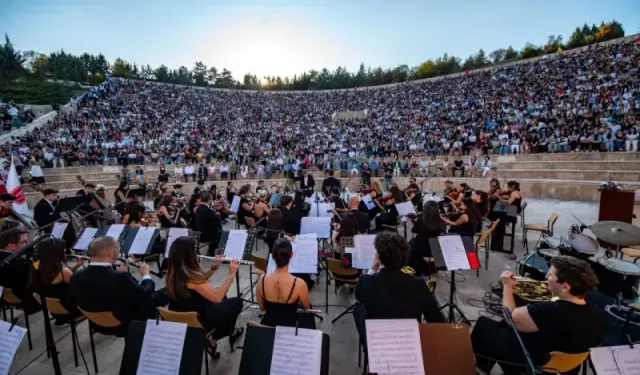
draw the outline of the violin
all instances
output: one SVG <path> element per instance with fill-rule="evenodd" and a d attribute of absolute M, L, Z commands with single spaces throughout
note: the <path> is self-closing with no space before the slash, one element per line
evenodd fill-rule
<path fill-rule="evenodd" d="M 140 224 L 143 226 L 147 227 L 152 226 L 156 226 L 159 222 L 157 215 L 155 212 L 148 212 L 144 214 L 143 214 L 140 219 Z"/>

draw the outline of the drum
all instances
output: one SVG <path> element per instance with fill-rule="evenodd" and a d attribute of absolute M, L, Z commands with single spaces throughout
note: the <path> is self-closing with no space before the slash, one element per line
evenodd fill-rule
<path fill-rule="evenodd" d="M 635 297 L 638 283 L 640 280 L 640 266 L 628 261 L 612 258 L 603 257 L 594 263 L 594 270 L 598 276 L 600 284 L 599 289 L 602 293 L 611 297 L 617 298 L 619 294 L 625 299 L 632 299 Z"/>
<path fill-rule="evenodd" d="M 572 249 L 569 251 L 573 254 L 569 254 L 580 258 L 587 259 L 591 257 L 597 253 L 600 247 L 596 240 L 584 234 L 578 233 L 574 233 L 569 235 L 568 241 Z"/>
<path fill-rule="evenodd" d="M 523 277 L 527 277 L 536 280 L 541 281 L 545 280 L 546 275 L 549 270 L 549 262 L 545 258 L 540 255 L 536 253 L 529 253 L 522 258 L 519 262 L 516 269 L 518 275 Z"/>
<path fill-rule="evenodd" d="M 551 249 L 559 249 L 562 245 L 563 247 L 564 239 L 563 237 L 545 237 L 543 240 L 544 244 L 545 244 Z M 540 247 L 543 248 L 545 247 Z"/>

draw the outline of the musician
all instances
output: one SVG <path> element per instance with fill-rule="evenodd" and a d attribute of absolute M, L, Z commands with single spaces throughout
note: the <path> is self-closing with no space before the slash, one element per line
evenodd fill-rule
<path fill-rule="evenodd" d="M 10 216 L 9 213 L 13 203 L 16 201 L 16 197 L 13 195 L 9 193 L 1 193 L 0 196 L 0 218 L 2 218 Z"/>
<path fill-rule="evenodd" d="M 233 198 L 237 192 L 237 191 L 232 181 L 228 181 L 226 189 L 226 198 L 229 203 L 233 202 Z"/>
<path fill-rule="evenodd" d="M 242 185 L 238 193 L 240 198 L 240 203 L 239 208 L 237 214 L 237 220 L 238 224 L 247 226 L 245 218 L 248 217 L 253 217 L 254 202 L 252 198 L 250 198 L 249 193 L 250 189 L 250 185 Z"/>
<path fill-rule="evenodd" d="M 280 238 L 284 234 L 283 217 L 282 210 L 274 208 L 269 211 L 267 219 L 266 227 L 267 231 L 265 233 L 264 240 L 268 248 L 268 253 L 270 254 L 274 245 L 275 241 Z"/>
<path fill-rule="evenodd" d="M 115 270 L 114 265 L 120 256 L 120 246 L 114 238 L 104 236 L 94 239 L 88 247 L 87 254 L 91 259 L 88 267 L 75 273 L 71 276 L 70 287 L 71 297 L 80 309 L 91 312 L 111 311 L 122 324 L 122 328 L 126 328 L 131 320 L 140 320 L 145 321 L 156 317 L 156 307 L 166 305 L 168 301 L 165 293 L 161 290 L 154 292 L 155 284 L 149 274 L 149 264 L 143 263 L 137 268 L 142 280 L 138 282 L 128 271 L 128 266 L 126 262 L 122 262 L 119 268 Z M 118 329 L 115 334 L 124 334 L 122 330 Z"/>
<path fill-rule="evenodd" d="M 384 202 L 384 212 L 375 218 L 376 230 L 380 231 L 384 229 L 383 225 L 397 225 L 399 216 L 396 208 L 394 204 L 404 202 L 400 189 L 396 186 L 392 185 L 390 189 L 390 198 Z"/>
<path fill-rule="evenodd" d="M 330 196 L 328 199 L 330 203 L 334 206 L 335 211 L 338 215 L 334 215 L 333 221 L 337 222 L 341 221 L 339 215 L 347 211 L 348 211 L 347 207 L 344 201 L 340 196 L 340 191 L 338 187 L 334 186 L 330 190 Z"/>
<path fill-rule="evenodd" d="M 304 214 L 302 206 L 304 202 L 301 194 L 296 194 L 295 199 L 290 196 L 286 195 L 281 196 L 280 201 L 280 210 L 282 211 L 283 219 L 283 224 L 282 229 L 287 233 L 291 235 L 296 235 L 300 233 L 300 227 L 302 218 Z"/>
<path fill-rule="evenodd" d="M 496 203 L 500 198 L 501 192 L 502 194 L 501 189 L 499 181 L 495 178 L 490 179 L 490 189 L 488 194 L 489 196 L 490 208 L 490 212 L 492 212 Z"/>
<path fill-rule="evenodd" d="M 422 199 L 422 195 L 419 187 L 416 182 L 416 177 L 409 177 L 409 184 L 404 191 L 407 196 L 407 200 L 411 201 L 416 208 L 419 213 L 422 209 L 422 205 L 421 203 Z"/>
<path fill-rule="evenodd" d="M 299 187 L 303 194 L 308 197 L 312 196 L 315 186 L 315 182 L 313 176 L 309 174 L 307 169 L 301 169 L 299 176 L 294 179 L 299 182 Z"/>
<path fill-rule="evenodd" d="M 445 188 L 443 194 L 445 196 L 449 196 L 451 193 L 455 193 L 455 190 L 453 186 L 453 182 L 449 180 L 445 181 Z"/>
<path fill-rule="evenodd" d="M 268 203 L 269 195 L 268 191 L 263 189 L 259 190 L 258 197 L 258 201 L 254 204 L 254 208 L 253 215 L 256 221 L 256 222 L 263 218 L 267 219 L 266 218 L 269 213 L 271 208 Z M 261 223 L 261 226 L 265 226 L 266 223 L 264 219 Z"/>
<path fill-rule="evenodd" d="M 483 220 L 486 218 L 489 213 L 490 205 L 489 196 L 486 192 L 479 190 L 474 190 L 471 195 L 471 199 L 476 203 L 478 209 Z"/>
<path fill-rule="evenodd" d="M 265 185 L 265 181 L 261 179 L 261 180 L 258 181 L 258 184 L 255 190 L 256 195 L 257 194 L 260 194 L 260 191 L 267 191 L 268 194 L 268 189 Z"/>
<path fill-rule="evenodd" d="M 520 193 L 520 187 L 518 182 L 514 181 L 507 181 L 507 190 L 500 193 L 493 210 L 488 217 L 493 221 L 500 218 L 500 221 L 496 227 L 492 235 L 491 246 L 491 250 L 496 251 L 503 251 L 504 247 L 504 239 L 506 232 L 506 227 L 507 223 L 511 224 L 512 230 L 515 230 L 515 225 L 517 222 L 517 214 L 519 214 L 521 210 L 522 197 Z M 510 216 L 509 209 L 510 206 L 514 206 L 515 210 L 516 216 Z"/>
<path fill-rule="evenodd" d="M 598 278 L 586 261 L 570 256 L 558 256 L 551 259 L 551 265 L 546 277 L 549 289 L 560 300 L 553 302 L 538 302 L 515 308 L 514 287 L 519 284 L 514 279 L 514 273 L 506 270 L 501 276 L 503 287 L 502 305 L 510 310 L 515 328 L 519 331 L 525 346 L 530 353 L 534 362 L 538 365 L 544 364 L 548 353 L 555 351 L 566 353 L 581 353 L 588 352 L 590 348 L 599 346 L 605 334 L 604 318 L 596 307 L 585 302 L 585 294 L 598 285 Z M 504 321 L 499 322 L 485 317 L 479 317 L 471 335 L 473 350 L 476 355 L 477 367 L 489 374 L 496 360 L 526 365 L 526 359 L 512 327 Z M 520 374 L 523 370 L 523 366 L 514 366 L 509 364 L 499 363 L 503 373 L 507 375 Z"/>
<path fill-rule="evenodd" d="M 456 219 L 446 217 L 442 217 L 445 223 L 450 226 L 449 233 L 456 233 L 463 237 L 472 237 L 481 230 L 482 218 L 475 202 L 470 199 L 464 199 L 461 204 L 459 210 L 459 214 Z"/>
<path fill-rule="evenodd" d="M 31 273 L 31 285 L 42 297 L 59 299 L 63 307 L 75 317 L 81 316 L 82 314 L 71 300 L 70 287 L 70 280 L 75 271 L 84 264 L 84 258 L 78 257 L 76 263 L 73 267 L 67 267 L 66 262 L 65 251 L 66 245 L 64 240 L 51 238 L 47 238 L 37 245 L 37 251 L 39 264 L 38 269 Z M 54 313 L 51 313 L 56 319 L 56 325 L 62 324 L 66 321 L 65 317 L 58 316 Z"/>
<path fill-rule="evenodd" d="M 434 201 L 429 201 L 424 204 L 422 212 L 419 216 L 408 216 L 413 223 L 412 230 L 416 235 L 409 243 L 410 251 L 408 265 L 414 269 L 417 276 L 425 275 L 429 276 L 433 272 L 435 267 L 434 262 L 426 262 L 423 258 L 429 258 L 433 257 L 429 241 L 430 238 L 436 238 L 446 232 L 446 224 L 440 215 L 438 204 Z"/>
<path fill-rule="evenodd" d="M 172 195 L 163 195 L 160 201 L 156 210 L 157 216 L 160 223 L 163 228 L 167 228 L 178 227 L 178 220 L 179 216 L 178 209 L 172 204 L 173 200 Z"/>
<path fill-rule="evenodd" d="M 181 184 L 177 184 L 173 185 L 173 192 L 171 193 L 172 197 L 181 199 L 185 198 L 186 195 L 185 194 L 182 190 L 183 185 Z"/>
<path fill-rule="evenodd" d="M 85 198 L 83 203 L 77 211 L 84 216 L 90 213 L 94 213 L 96 210 L 91 206 L 91 202 L 94 198 L 94 193 L 95 185 L 91 183 L 87 183 L 84 185 L 84 189 L 81 189 L 76 192 L 76 196 L 82 196 Z M 92 214 L 85 217 L 92 227 L 99 227 L 96 218 Z"/>
<path fill-rule="evenodd" d="M 382 232 L 377 234 L 374 243 L 376 252 L 372 274 L 361 275 L 355 290 L 355 296 L 358 302 L 353 314 L 360 337 L 361 342 L 366 343 L 365 326 L 365 319 L 416 319 L 420 321 L 422 317 L 428 322 L 445 322 L 436 301 L 423 279 L 405 273 L 401 270 L 406 264 L 408 256 L 408 248 L 407 243 L 402 236 L 394 232 Z"/>
<path fill-rule="evenodd" d="M 334 171 L 329 169 L 328 173 L 329 177 L 325 178 L 322 183 L 322 193 L 328 196 L 331 192 L 331 187 L 336 187 L 339 191 L 341 187 L 341 184 L 339 179 L 335 177 L 334 176 Z"/>
<path fill-rule="evenodd" d="M 43 197 L 34 207 L 34 219 L 39 227 L 49 226 L 45 230 L 49 234 L 53 227 L 52 223 L 60 220 L 60 214 L 54 213 L 58 198 L 58 190 L 48 188 L 43 190 Z"/>
<path fill-rule="evenodd" d="M 225 298 L 238 270 L 239 264 L 237 260 L 233 260 L 229 265 L 229 272 L 220 286 L 216 287 L 207 282 L 220 266 L 220 262 L 214 262 L 209 269 L 203 270 L 199 263 L 197 255 L 196 242 L 194 238 L 185 236 L 175 240 L 169 251 L 168 270 L 166 283 L 170 310 L 181 312 L 197 311 L 199 320 L 207 332 L 214 330 L 212 337 L 208 344 L 208 349 L 213 358 L 217 358 L 221 355 L 216 351 L 218 340 L 228 336 L 230 345 L 233 346 L 238 337 L 243 333 L 243 329 L 235 326 L 238 317 L 242 310 L 242 301 L 239 297 Z"/>
<path fill-rule="evenodd" d="M 122 181 L 114 192 L 115 205 L 115 209 L 122 215 L 124 214 L 124 202 L 129 194 L 129 188 L 128 184 L 124 181 Z"/>
<path fill-rule="evenodd" d="M 33 270 L 32 262 L 24 257 L 17 257 L 7 265 L 3 267 L 0 273 L 0 286 L 11 289 L 16 296 L 22 300 L 22 306 L 28 314 L 39 311 L 41 307 L 32 295 L 34 291 L 29 285 L 30 275 Z M 28 244 L 28 231 L 21 227 L 17 227 L 4 230 L 0 233 L 0 261 L 2 261 Z"/>
<path fill-rule="evenodd" d="M 344 216 L 348 213 L 352 213 L 354 216 L 358 225 L 358 231 L 361 233 L 367 233 L 371 225 L 371 220 L 367 214 L 359 210 L 360 202 L 360 198 L 355 195 L 350 197 L 349 201 L 348 210 L 345 214 L 342 215 L 342 219 L 344 220 Z"/>
<path fill-rule="evenodd" d="M 209 245 L 207 255 L 214 256 L 222 234 L 222 224 L 220 216 L 212 209 L 213 198 L 210 193 L 201 193 L 201 203 L 195 213 L 196 227 L 201 234 L 200 241 L 203 243 L 209 242 Z"/>

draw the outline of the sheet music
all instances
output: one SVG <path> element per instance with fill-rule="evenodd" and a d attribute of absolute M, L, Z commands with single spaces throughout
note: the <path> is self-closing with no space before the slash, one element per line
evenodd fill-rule
<path fill-rule="evenodd" d="M 146 375 L 150 374 L 159 375 L 179 375 L 180 365 L 186 334 L 187 324 L 175 322 L 148 320 L 146 326 L 136 374 L 139 375 Z"/>
<path fill-rule="evenodd" d="M 269 204 L 272 205 L 272 206 L 277 204 L 278 203 L 279 203 L 280 198 L 280 194 L 276 193 L 273 193 L 270 197 Z"/>
<path fill-rule="evenodd" d="M 613 350 L 613 355 L 618 368 L 621 375 L 640 375 L 640 348 L 631 348 L 627 347 L 623 349 L 621 348 Z"/>
<path fill-rule="evenodd" d="M 380 375 L 387 374 L 418 375 L 425 375 L 423 361 L 418 322 L 416 319 L 382 319 L 380 320 L 366 320 L 365 324 L 368 355 L 369 359 L 369 371 Z"/>
<path fill-rule="evenodd" d="M 94 238 L 99 229 L 95 228 L 85 228 L 85 229 L 78 240 L 77 241 L 74 247 L 74 249 L 79 250 L 87 250 L 89 245 Z"/>
<path fill-rule="evenodd" d="M 438 239 L 440 245 L 447 270 L 451 271 L 460 270 L 467 270 L 471 268 L 462 239 L 459 235 L 449 235 L 447 236 L 439 236 Z"/>
<path fill-rule="evenodd" d="M 267 268 L 267 273 L 269 273 L 273 272 L 277 268 L 276 265 L 275 260 L 274 260 L 272 255 L 270 253 L 269 256 Z"/>
<path fill-rule="evenodd" d="M 398 212 L 399 216 L 405 217 L 409 215 L 415 215 L 416 213 L 415 208 L 411 202 L 407 201 L 408 202 L 396 203 L 395 206 Z"/>
<path fill-rule="evenodd" d="M 116 240 L 120 240 L 119 239 L 126 226 L 126 224 L 111 224 L 105 235 L 106 237 L 110 237 Z"/>
<path fill-rule="evenodd" d="M 309 329 L 299 328 L 296 336 L 296 327 L 289 327 L 277 326 L 275 335 L 270 372 L 270 375 L 319 375 L 320 371 L 322 354 L 322 331 Z"/>
<path fill-rule="evenodd" d="M 244 252 L 248 235 L 245 230 L 230 230 L 229 233 L 228 239 L 226 243 L 224 253 L 225 257 L 242 260 L 243 258 Z"/>
<path fill-rule="evenodd" d="M 368 194 L 362 197 L 362 201 L 365 203 L 366 207 L 370 210 L 374 209 L 376 207 L 375 203 L 372 198 L 370 194 Z"/>
<path fill-rule="evenodd" d="M 8 375 L 10 371 L 12 364 L 19 346 L 27 330 L 24 328 L 14 325 L 10 332 L 9 331 L 11 324 L 7 322 L 0 320 L 0 342 L 3 342 L 0 346 L 0 375 Z"/>
<path fill-rule="evenodd" d="M 157 228 L 151 227 L 139 227 L 135 237 L 129 249 L 128 254 L 131 255 L 142 255 L 146 254 L 148 248 L 156 229 Z"/>
<path fill-rule="evenodd" d="M 165 253 L 164 257 L 167 258 L 169 257 L 169 251 L 173 242 L 178 238 L 181 237 L 190 235 L 189 234 L 189 229 L 187 228 L 170 228 L 168 234 L 166 244 Z"/>
<path fill-rule="evenodd" d="M 343 249 L 345 254 L 350 254 L 352 255 L 351 259 L 352 259 L 351 267 L 354 268 L 359 269 L 357 262 L 357 257 L 355 256 L 356 252 L 356 248 L 351 248 L 347 247 Z"/>
<path fill-rule="evenodd" d="M 313 233 L 317 234 L 317 238 L 324 239 L 330 238 L 331 234 L 331 217 L 303 217 L 301 221 L 301 228 L 300 233 L 303 234 Z"/>
<path fill-rule="evenodd" d="M 233 199 L 231 204 L 230 211 L 233 213 L 237 213 L 239 210 L 240 202 L 240 198 L 237 194 L 233 196 Z"/>
<path fill-rule="evenodd" d="M 52 231 L 51 233 L 54 238 L 58 239 L 62 239 L 65 231 L 67 227 L 68 223 L 59 222 L 55 222 L 53 226 Z"/>
<path fill-rule="evenodd" d="M 616 361 L 613 354 L 615 350 L 623 349 L 627 349 L 630 347 L 627 345 L 619 345 L 621 346 L 602 347 L 590 348 L 590 356 L 597 375 L 620 375 L 621 373 L 617 366 Z"/>
<path fill-rule="evenodd" d="M 375 255 L 376 251 L 375 249 L 374 242 L 376 235 L 355 235 L 354 240 L 355 250 L 353 258 L 354 267 L 360 269 L 368 269 L 372 268 L 375 259 Z"/>
<path fill-rule="evenodd" d="M 294 248 L 293 254 L 289 266 L 289 273 L 305 273 L 314 274 L 318 272 L 318 249 L 317 236 L 314 232 L 309 234 L 301 234 L 296 236 L 293 246 Z"/>
<path fill-rule="evenodd" d="M 315 202 L 310 205 L 311 206 L 309 211 L 307 215 L 309 217 L 317 217 L 315 216 L 324 217 L 328 217 L 330 218 L 334 215 L 332 211 L 333 207 L 331 203 L 318 203 L 316 204 Z"/>

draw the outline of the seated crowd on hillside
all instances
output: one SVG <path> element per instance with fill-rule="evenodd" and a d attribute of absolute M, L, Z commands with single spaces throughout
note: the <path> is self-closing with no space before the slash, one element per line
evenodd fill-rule
<path fill-rule="evenodd" d="M 328 161 L 341 164 L 370 161 L 374 158 L 397 158 L 402 161 L 434 155 L 450 155 L 456 150 L 463 154 L 505 154 L 583 151 L 596 152 L 637 151 L 640 126 L 640 76 L 637 63 L 640 59 L 640 43 L 625 41 L 604 46 L 591 46 L 583 51 L 550 55 L 539 60 L 432 80 L 406 83 L 390 87 L 337 91 L 284 92 L 218 91 L 206 88 L 167 85 L 111 78 L 81 97 L 74 99 L 80 109 L 73 115 L 60 114 L 51 122 L 0 146 L 0 157 L 20 156 L 25 167 L 36 161 L 45 167 L 96 164 L 124 164 L 232 161 L 240 168 L 244 165 L 253 170 L 274 168 L 285 163 L 305 163 L 322 166 Z M 337 112 L 367 110 L 367 118 L 334 120 L 331 116 Z"/>

